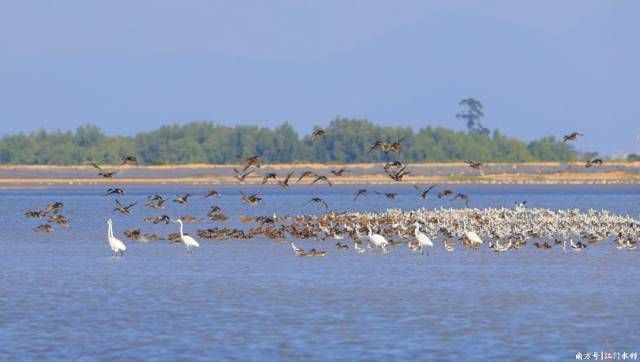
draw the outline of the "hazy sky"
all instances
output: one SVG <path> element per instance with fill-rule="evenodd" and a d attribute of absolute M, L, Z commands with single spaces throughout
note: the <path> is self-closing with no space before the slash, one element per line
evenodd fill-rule
<path fill-rule="evenodd" d="M 208 119 L 225 124 L 256 124 L 272 126 L 288 121 L 305 134 L 314 124 L 325 125 L 335 116 L 362 117 L 385 125 L 441 125 L 462 130 L 462 122 L 454 118 L 460 98 L 475 97 L 486 107 L 485 126 L 527 140 L 550 134 L 558 136 L 576 130 L 587 135 L 576 143 L 577 148 L 616 155 L 628 152 L 640 152 L 640 120 L 636 119 L 640 81 L 640 1 L 448 1 L 117 1 L 26 1 L 0 2 L 0 118 L 2 135 L 41 128 L 69 130 L 86 123 L 96 124 L 110 134 L 131 134 L 166 124 Z"/>

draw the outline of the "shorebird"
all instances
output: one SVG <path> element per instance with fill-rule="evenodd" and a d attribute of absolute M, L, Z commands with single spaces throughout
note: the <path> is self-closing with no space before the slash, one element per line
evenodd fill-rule
<path fill-rule="evenodd" d="M 114 256 L 118 256 L 119 252 L 121 257 L 123 254 L 126 249 L 126 245 L 120 240 L 115 237 L 113 233 L 112 220 L 108 218 L 107 223 L 108 227 L 108 231 L 107 236 L 110 247 L 112 250 Z"/>
<path fill-rule="evenodd" d="M 114 211 L 118 211 L 123 214 L 127 215 L 131 214 L 130 213 L 131 208 L 137 204 L 137 202 L 132 203 L 125 207 L 117 199 L 115 200 L 116 206 L 114 209 Z"/>
<path fill-rule="evenodd" d="M 106 178 L 111 178 L 119 171 L 117 170 L 107 171 L 103 170 L 100 166 L 95 163 L 91 163 L 91 165 L 95 168 L 99 170 L 98 175 L 103 177 Z"/>
<path fill-rule="evenodd" d="M 573 132 L 571 133 L 563 136 L 563 142 L 572 141 L 576 140 L 578 137 L 579 136 L 585 136 L 582 134 L 577 132 Z"/>

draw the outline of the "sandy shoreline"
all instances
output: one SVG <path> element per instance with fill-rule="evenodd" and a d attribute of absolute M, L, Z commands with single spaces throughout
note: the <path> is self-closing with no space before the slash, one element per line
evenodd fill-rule
<path fill-rule="evenodd" d="M 595 168 L 585 168 L 583 163 L 550 163 L 488 164 L 481 170 L 473 170 L 463 163 L 447 163 L 409 164 L 407 168 L 412 174 L 406 176 L 401 183 L 395 182 L 385 175 L 381 164 L 351 164 L 347 165 L 331 164 L 284 164 L 264 165 L 253 175 L 246 178 L 244 184 L 251 185 L 261 184 L 263 173 L 274 172 L 281 178 L 290 170 L 299 175 L 304 169 L 328 176 L 334 184 L 379 184 L 400 185 L 408 183 L 473 184 L 640 184 L 640 163 L 608 163 L 607 165 Z M 0 165 L 0 187 L 67 186 L 110 185 L 235 185 L 240 183 L 234 177 L 233 168 L 239 165 L 197 165 L 151 166 L 104 166 L 105 169 L 116 169 L 120 171 L 112 178 L 104 178 L 97 176 L 95 168 L 88 166 Z M 342 168 L 348 169 L 344 176 L 336 177 L 329 171 Z M 291 181 L 292 186 L 296 185 L 297 175 Z M 274 184 L 274 180 L 269 180 L 268 184 Z"/>

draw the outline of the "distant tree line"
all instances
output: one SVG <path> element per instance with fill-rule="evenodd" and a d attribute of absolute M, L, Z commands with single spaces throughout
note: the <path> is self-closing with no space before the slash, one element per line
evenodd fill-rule
<path fill-rule="evenodd" d="M 96 126 L 81 126 L 74 132 L 49 132 L 42 130 L 32 133 L 3 136 L 0 140 L 0 162 L 6 164 L 84 164 L 89 162 L 108 163 L 118 163 L 124 155 L 136 155 L 141 163 L 150 164 L 211 163 L 219 164 L 239 162 L 240 158 L 256 154 L 261 156 L 265 162 L 274 163 L 305 162 L 339 163 L 376 162 L 398 159 L 408 162 L 439 162 L 460 161 L 468 159 L 485 162 L 569 161 L 577 159 L 577 153 L 572 146 L 551 136 L 526 143 L 506 136 L 497 130 L 489 131 L 478 122 L 478 113 L 473 111 L 459 116 L 470 124 L 469 132 L 455 131 L 441 127 L 426 127 L 415 131 L 409 127 L 398 127 L 380 126 L 364 119 L 336 118 L 324 129 L 326 134 L 312 142 L 308 134 L 302 139 L 288 122 L 272 129 L 258 126 L 244 126 L 228 127 L 209 122 L 195 122 L 184 125 L 164 126 L 154 131 L 141 133 L 132 137 L 108 136 Z M 393 142 L 403 138 L 401 154 L 386 154 L 378 149 L 368 153 L 371 144 L 378 140 Z"/>

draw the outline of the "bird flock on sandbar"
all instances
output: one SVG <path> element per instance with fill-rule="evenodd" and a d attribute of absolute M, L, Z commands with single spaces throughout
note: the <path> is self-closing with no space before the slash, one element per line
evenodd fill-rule
<path fill-rule="evenodd" d="M 252 216 L 239 216 L 239 222 L 250 225 L 245 229 L 225 226 L 197 229 L 196 234 L 200 239 L 219 240 L 248 239 L 259 237 L 290 245 L 294 255 L 305 257 L 324 257 L 327 251 L 314 248 L 306 250 L 294 243 L 303 240 L 324 241 L 331 240 L 338 251 L 377 252 L 385 254 L 397 247 L 404 246 L 423 255 L 440 243 L 448 253 L 460 248 L 477 250 L 486 245 L 495 252 L 500 253 L 523 248 L 530 241 L 535 248 L 543 250 L 558 248 L 563 250 L 582 251 L 591 245 L 610 240 L 618 250 L 638 250 L 637 241 L 640 237 L 640 222 L 628 216 L 615 215 L 605 211 L 554 210 L 526 207 L 526 201 L 517 202 L 513 208 L 470 209 L 470 196 L 435 184 L 425 187 L 413 184 L 418 198 L 427 200 L 433 193 L 437 198 L 464 203 L 464 208 L 443 208 L 403 211 L 392 208 L 380 213 L 344 212 L 332 211 L 330 205 L 320 196 L 313 196 L 300 206 L 317 205 L 323 212 L 319 214 Z M 143 222 L 154 224 L 179 224 L 178 232 L 162 237 L 152 233 L 143 233 L 140 228 L 123 230 L 123 235 L 131 240 L 142 242 L 165 240 L 185 244 L 188 254 L 201 244 L 183 231 L 185 223 L 211 222 L 224 223 L 231 218 L 218 206 L 212 205 L 205 216 L 199 217 L 189 215 L 173 218 L 165 214 L 144 217 Z M 242 166 L 233 169 L 235 178 L 242 185 L 250 175 L 260 178 L 262 185 L 272 183 L 286 189 L 294 179 L 297 185 L 307 179 L 310 185 L 322 183 L 333 187 L 332 178 L 338 178 L 351 171 L 346 168 L 330 170 L 331 176 L 304 169 L 296 176 L 294 171 L 290 171 L 280 178 L 274 171 L 258 174 L 263 162 L 259 154 L 242 158 Z M 65 204 L 53 201 L 41 209 L 27 210 L 24 215 L 29 218 L 46 219 L 46 223 L 36 226 L 33 231 L 47 233 L 54 232 L 54 225 L 69 227 L 70 220 L 61 214 Z M 156 194 L 148 196 L 144 206 L 154 210 L 164 210 L 169 204 L 188 205 L 196 195 L 187 193 L 170 197 Z M 397 160 L 384 163 L 382 170 L 392 181 L 399 182 L 412 173 L 403 162 Z M 114 256 L 123 256 L 127 246 L 113 233 L 113 221 L 110 217 L 107 222 L 107 240 Z M 404 137 L 391 142 L 378 140 L 371 144 L 367 153 L 379 150 L 387 154 L 401 152 Z M 373 194 L 382 196 L 391 201 L 396 199 L 397 193 L 360 188 L 353 194 L 353 202 Z M 240 190 L 239 195 L 240 201 L 249 206 L 256 206 L 264 201 L 261 191 L 247 192 Z M 113 211 L 122 215 L 131 215 L 138 202 L 124 203 L 115 198 Z M 120 169 L 106 169 L 95 163 L 91 163 L 100 178 L 112 178 Z M 126 191 L 122 188 L 114 187 L 106 189 L 104 196 L 125 197 Z M 197 198 L 204 200 L 221 198 L 221 192 L 210 190 Z M 123 156 L 121 165 L 138 165 L 137 156 Z M 311 136 L 312 143 L 319 140 L 327 133 L 321 129 L 315 129 Z M 468 167 L 481 170 L 485 164 L 467 159 Z M 582 134 L 574 132 L 563 137 L 564 142 L 576 140 Z M 587 161 L 586 167 L 603 165 L 601 158 Z"/>

